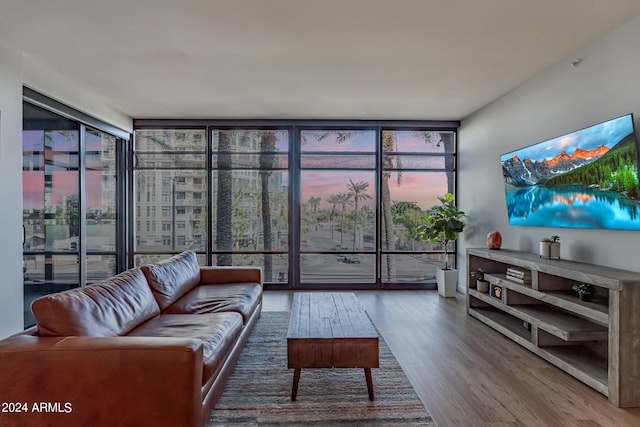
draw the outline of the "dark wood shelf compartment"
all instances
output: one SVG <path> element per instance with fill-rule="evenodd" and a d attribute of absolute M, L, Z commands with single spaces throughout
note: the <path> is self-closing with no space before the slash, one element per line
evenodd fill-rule
<path fill-rule="evenodd" d="M 568 371 L 573 371 L 574 376 L 582 376 L 584 382 L 608 396 L 608 346 L 606 341 L 597 341 L 574 343 L 568 344 L 559 340 L 555 337 L 547 334 L 543 331 L 539 331 L 537 338 L 537 344 L 540 350 L 545 353 L 545 358 L 561 368 Z"/>
<path fill-rule="evenodd" d="M 531 334 L 530 330 L 525 329 L 523 321 L 507 314 L 497 309 L 489 307 L 477 308 L 474 310 L 479 314 L 503 326 L 511 332 L 526 340 L 531 340 Z"/>
<path fill-rule="evenodd" d="M 509 287 L 518 286 L 531 289 L 532 287 L 532 283 L 525 284 L 516 282 L 508 278 L 506 274 L 498 273 L 490 273 L 489 276 L 491 276 L 493 280 L 493 283 L 500 285 L 505 285 Z"/>

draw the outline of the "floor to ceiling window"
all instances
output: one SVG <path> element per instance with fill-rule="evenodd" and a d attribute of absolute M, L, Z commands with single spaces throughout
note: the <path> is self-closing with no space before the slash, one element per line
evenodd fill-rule
<path fill-rule="evenodd" d="M 167 257 L 171 254 L 188 249 L 196 251 L 202 263 L 218 265 L 258 265 L 263 266 L 265 281 L 286 282 L 288 273 L 288 186 L 288 132 L 279 130 L 241 129 L 229 130 L 211 129 L 209 134 L 211 143 L 210 163 L 207 162 L 207 135 L 205 130 L 172 129 L 136 130 L 135 145 L 134 203 L 135 207 L 135 266 Z"/>
<path fill-rule="evenodd" d="M 381 228 L 382 282 L 421 283 L 432 279 L 437 268 L 444 265 L 440 246 L 420 240 L 415 229 L 422 221 L 422 217 L 427 209 L 438 203 L 437 197 L 449 192 L 455 193 L 455 133 L 429 130 L 410 131 L 398 130 L 383 130 L 381 137 L 382 158 L 381 167 Z M 454 266 L 455 256 L 451 253 L 449 261 Z M 451 241 L 449 250 L 453 250 L 454 243 Z"/>
<path fill-rule="evenodd" d="M 340 130 L 302 130 L 300 140 L 301 161 L 300 172 L 300 278 L 301 283 L 376 283 L 376 209 L 378 205 L 376 171 L 377 136 L 375 130 Z"/>
<path fill-rule="evenodd" d="M 209 228 L 207 224 L 209 209 L 208 203 L 207 158 L 207 141 L 205 129 L 179 129 L 177 130 L 148 130 L 136 132 L 135 141 L 134 207 L 135 265 L 139 265 L 165 258 L 174 253 L 186 250 L 194 250 L 199 255 L 201 264 L 207 263 L 206 251 Z"/>
<path fill-rule="evenodd" d="M 258 265 L 264 269 L 266 284 L 303 288 L 408 287 L 434 284 L 436 270 L 442 263 L 443 248 L 418 239 L 415 229 L 422 216 L 446 192 L 455 192 L 456 122 L 379 122 L 313 122 L 289 121 L 241 122 L 140 120 L 135 122 L 134 204 L 132 208 L 135 226 L 134 264 L 138 265 L 189 249 L 197 251 L 201 264 L 220 265 Z"/>
<path fill-rule="evenodd" d="M 124 140 L 95 127 L 91 127 L 81 121 L 28 102 L 23 103 L 23 134 L 22 138 L 23 164 L 22 182 L 23 190 L 23 222 L 24 232 L 23 255 L 24 307 L 25 327 L 35 323 L 30 310 L 31 301 L 43 295 L 84 285 L 112 275 L 124 267 L 124 262 L 118 263 L 118 236 L 123 234 L 118 223 L 119 195 L 117 167 L 117 147 Z"/>
<path fill-rule="evenodd" d="M 262 265 L 265 282 L 286 282 L 288 275 L 288 239 L 289 231 L 288 218 L 289 182 L 288 167 L 289 133 L 285 130 L 243 129 L 224 130 L 211 128 L 212 154 L 212 170 L 211 179 L 213 214 L 211 223 L 214 261 L 216 265 Z"/>

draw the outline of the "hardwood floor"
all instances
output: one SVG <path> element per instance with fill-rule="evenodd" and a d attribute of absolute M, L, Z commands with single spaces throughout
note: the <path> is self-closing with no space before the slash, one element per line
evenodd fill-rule
<path fill-rule="evenodd" d="M 442 298 L 434 291 L 357 291 L 357 295 L 384 339 L 396 357 L 417 392 L 439 427 L 454 426 L 474 427 L 479 426 L 536 426 L 625 427 L 640 426 L 640 408 L 622 409 L 614 406 L 602 395 L 473 318 L 466 316 L 464 295 L 458 294 L 456 298 Z M 267 291 L 264 296 L 264 311 L 290 310 L 291 292 Z"/>

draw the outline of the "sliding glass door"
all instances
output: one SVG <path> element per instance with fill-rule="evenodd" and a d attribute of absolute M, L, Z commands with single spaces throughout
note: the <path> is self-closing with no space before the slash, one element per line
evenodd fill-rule
<path fill-rule="evenodd" d="M 23 203 L 24 249 L 23 270 L 24 276 L 25 326 L 33 323 L 30 305 L 33 300 L 43 295 L 78 286 L 80 282 L 80 273 L 78 255 L 80 213 L 79 209 L 80 191 L 79 168 L 79 124 L 73 121 L 29 104 L 24 103 L 23 148 Z"/>
<path fill-rule="evenodd" d="M 117 258 L 118 226 L 118 201 L 121 197 L 117 185 L 117 147 L 119 138 L 47 109 L 25 102 L 23 106 L 23 134 L 22 138 L 23 164 L 22 182 L 23 190 L 23 222 L 24 232 L 23 255 L 24 308 L 25 327 L 34 323 L 30 308 L 31 301 L 43 295 L 80 286 L 111 276 L 118 271 Z"/>

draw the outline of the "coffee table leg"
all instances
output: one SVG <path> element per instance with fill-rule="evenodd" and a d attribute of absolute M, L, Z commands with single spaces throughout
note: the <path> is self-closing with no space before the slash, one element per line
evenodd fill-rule
<path fill-rule="evenodd" d="M 295 368 L 294 371 L 293 383 L 292 387 L 291 400 L 294 401 L 296 400 L 298 386 L 301 372 L 301 368 Z"/>
<path fill-rule="evenodd" d="M 369 398 L 372 402 L 374 400 L 374 396 L 373 385 L 372 379 L 371 368 L 364 368 L 366 379 Z"/>

